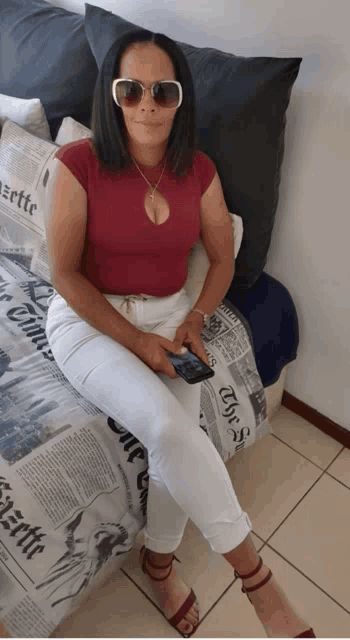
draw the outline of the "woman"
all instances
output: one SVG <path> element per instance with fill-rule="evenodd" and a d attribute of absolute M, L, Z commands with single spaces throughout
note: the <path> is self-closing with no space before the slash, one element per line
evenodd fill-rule
<path fill-rule="evenodd" d="M 174 551 L 180 543 L 188 517 L 198 526 L 214 551 L 221 553 L 243 579 L 244 588 L 257 587 L 249 597 L 269 637 L 293 636 L 310 628 L 295 612 L 266 565 L 262 564 L 250 536 L 251 522 L 238 503 L 228 472 L 214 445 L 199 426 L 200 384 L 189 385 L 177 375 L 167 356 L 188 347 L 208 364 L 208 359 L 200 334 L 203 325 L 225 296 L 234 275 L 234 254 L 231 222 L 214 162 L 195 148 L 195 97 L 190 69 L 180 48 L 167 36 L 140 29 L 124 35 L 107 52 L 95 86 L 92 119 L 92 139 L 63 146 L 55 155 L 59 160 L 46 228 L 53 283 L 57 293 L 51 301 L 47 321 L 47 336 L 55 359 L 65 376 L 80 393 L 136 436 L 148 450 L 149 482 L 145 543 L 140 556 L 163 614 L 186 638 L 194 632 L 198 623 L 198 607 L 193 591 L 183 582 L 173 563 Z M 210 260 L 210 269 L 194 310 L 183 287 L 187 277 L 187 255 L 200 234 Z"/>

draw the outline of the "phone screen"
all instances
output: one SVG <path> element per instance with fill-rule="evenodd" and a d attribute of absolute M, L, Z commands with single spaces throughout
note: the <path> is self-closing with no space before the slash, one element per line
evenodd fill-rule
<path fill-rule="evenodd" d="M 205 364 L 200 358 L 188 349 L 187 353 L 183 355 L 178 355 L 168 352 L 168 356 L 176 372 L 189 383 L 193 384 L 201 381 L 216 375 L 213 369 Z"/>

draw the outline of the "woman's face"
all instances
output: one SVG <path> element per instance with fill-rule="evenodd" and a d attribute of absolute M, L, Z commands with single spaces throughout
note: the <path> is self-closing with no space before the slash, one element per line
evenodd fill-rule
<path fill-rule="evenodd" d="M 172 110 L 160 107 L 155 102 L 151 94 L 151 88 L 154 83 L 163 80 L 176 80 L 175 72 L 172 61 L 164 51 L 152 43 L 137 43 L 124 52 L 120 62 L 120 73 L 119 77 L 131 79 L 140 81 L 145 88 L 144 95 L 138 106 L 132 107 L 121 107 L 129 140 L 134 148 L 140 148 L 140 144 L 149 147 L 158 147 L 168 140 L 177 110 Z"/>

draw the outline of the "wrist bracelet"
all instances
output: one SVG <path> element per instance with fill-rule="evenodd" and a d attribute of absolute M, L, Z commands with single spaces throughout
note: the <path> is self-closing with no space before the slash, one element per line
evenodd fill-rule
<path fill-rule="evenodd" d="M 197 308 L 195 308 L 191 310 L 191 312 L 195 311 L 200 313 L 203 316 L 204 320 L 204 324 L 205 328 L 209 328 L 210 324 L 210 319 L 208 314 L 204 312 Z"/>

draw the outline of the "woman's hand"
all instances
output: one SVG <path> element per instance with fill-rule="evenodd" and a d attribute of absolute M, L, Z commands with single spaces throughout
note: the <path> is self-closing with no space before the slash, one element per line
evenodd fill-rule
<path fill-rule="evenodd" d="M 171 378 L 176 378 L 178 374 L 176 372 L 168 357 L 168 352 L 179 355 L 181 355 L 181 346 L 157 334 L 146 332 L 140 330 L 136 339 L 130 349 L 136 355 L 155 372 L 160 372 L 165 373 Z"/>
<path fill-rule="evenodd" d="M 177 329 L 173 342 L 180 347 L 183 345 L 188 348 L 209 366 L 209 361 L 200 334 L 203 322 L 203 318 L 196 313 L 188 316 L 182 324 Z"/>

